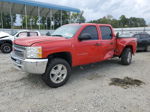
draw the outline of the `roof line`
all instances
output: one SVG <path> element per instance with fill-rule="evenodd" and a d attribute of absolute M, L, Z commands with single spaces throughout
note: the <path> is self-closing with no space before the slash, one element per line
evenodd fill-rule
<path fill-rule="evenodd" d="M 82 12 L 79 10 L 80 9 L 65 6 L 53 4 L 49 3 L 39 2 L 31 0 L 0 0 L 0 1 L 14 3 L 19 4 L 23 4 L 32 6 L 36 6 L 44 8 L 56 9 L 59 10 L 70 11 L 78 13 Z"/>

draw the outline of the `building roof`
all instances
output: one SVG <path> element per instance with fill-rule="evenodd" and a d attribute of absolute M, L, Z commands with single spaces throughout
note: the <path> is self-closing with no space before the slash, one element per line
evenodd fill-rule
<path fill-rule="evenodd" d="M 26 4 L 27 10 L 27 14 L 29 15 L 33 14 L 31 15 L 37 15 L 38 12 L 36 8 L 39 7 L 40 7 L 41 12 L 39 13 L 43 13 L 40 15 L 46 15 L 49 11 L 50 10 L 60 10 L 73 12 L 80 13 L 80 10 L 79 9 L 65 6 L 58 5 L 47 3 L 42 2 L 38 2 L 34 0 L 35 1 L 31 0 L 0 0 L 1 11 L 5 13 L 5 12 L 9 13 L 10 12 L 10 8 L 11 6 L 12 13 L 17 14 L 24 14 L 24 8 Z"/>

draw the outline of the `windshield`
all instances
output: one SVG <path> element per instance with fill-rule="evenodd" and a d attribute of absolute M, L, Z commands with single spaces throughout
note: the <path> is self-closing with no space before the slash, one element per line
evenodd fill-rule
<path fill-rule="evenodd" d="M 56 36 L 68 38 L 72 38 L 80 27 L 82 26 L 80 25 L 66 25 L 62 26 L 54 31 L 51 36 Z"/>
<path fill-rule="evenodd" d="M 15 36 L 17 33 L 17 32 L 15 32 L 11 34 L 13 35 L 11 36 Z"/>

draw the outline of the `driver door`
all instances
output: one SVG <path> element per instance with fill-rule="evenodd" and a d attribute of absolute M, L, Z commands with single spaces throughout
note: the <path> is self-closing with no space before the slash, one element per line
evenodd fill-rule
<path fill-rule="evenodd" d="M 101 48 L 100 44 L 101 46 L 98 34 L 98 30 L 96 26 L 92 25 L 90 26 L 86 26 L 82 31 L 79 36 L 86 33 L 87 35 L 88 33 L 91 37 L 92 38 L 88 40 L 84 40 L 80 41 L 79 38 L 77 43 L 76 44 L 76 48 L 75 46 L 76 50 L 74 51 L 76 51 L 77 63 L 76 61 L 77 65 L 89 64 L 90 63 L 96 62 L 101 60 L 101 54 L 99 48 L 100 46 Z"/>

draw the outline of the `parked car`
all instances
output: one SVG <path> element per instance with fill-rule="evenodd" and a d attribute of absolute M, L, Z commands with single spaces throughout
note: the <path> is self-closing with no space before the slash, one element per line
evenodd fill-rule
<path fill-rule="evenodd" d="M 117 33 L 119 39 L 120 38 L 133 38 L 133 34 L 127 33 Z"/>
<path fill-rule="evenodd" d="M 26 37 L 35 36 L 40 36 L 40 33 L 37 31 L 32 31 L 25 30 L 17 32 L 13 35 L 10 35 L 6 33 L 2 32 L 0 32 L 0 49 L 2 52 L 3 53 L 10 53 L 12 50 L 12 44 L 15 39 Z"/>
<path fill-rule="evenodd" d="M 4 32 L 0 32 L 0 38 L 5 38 L 7 36 L 12 36 L 9 34 Z"/>
<path fill-rule="evenodd" d="M 133 37 L 137 38 L 137 50 L 141 50 L 148 51 L 149 48 L 150 50 L 150 34 L 146 33 L 137 33 L 139 34 L 134 34 Z"/>
<path fill-rule="evenodd" d="M 117 38 L 115 34 L 111 25 L 101 24 L 97 24 L 86 23 L 82 24 L 70 24 L 62 26 L 53 32 L 50 37 L 36 38 L 38 37 L 16 39 L 14 42 L 14 46 L 13 51 L 11 54 L 11 58 L 14 64 L 15 68 L 17 68 L 25 72 L 35 74 L 42 74 L 43 79 L 48 86 L 56 88 L 65 84 L 69 78 L 71 73 L 71 68 L 77 66 L 93 63 L 101 61 L 107 60 L 114 57 L 115 56 L 121 58 L 121 63 L 124 65 L 129 65 L 132 61 L 132 55 L 135 54 L 136 50 L 136 44 L 137 46 L 136 38 Z"/>

